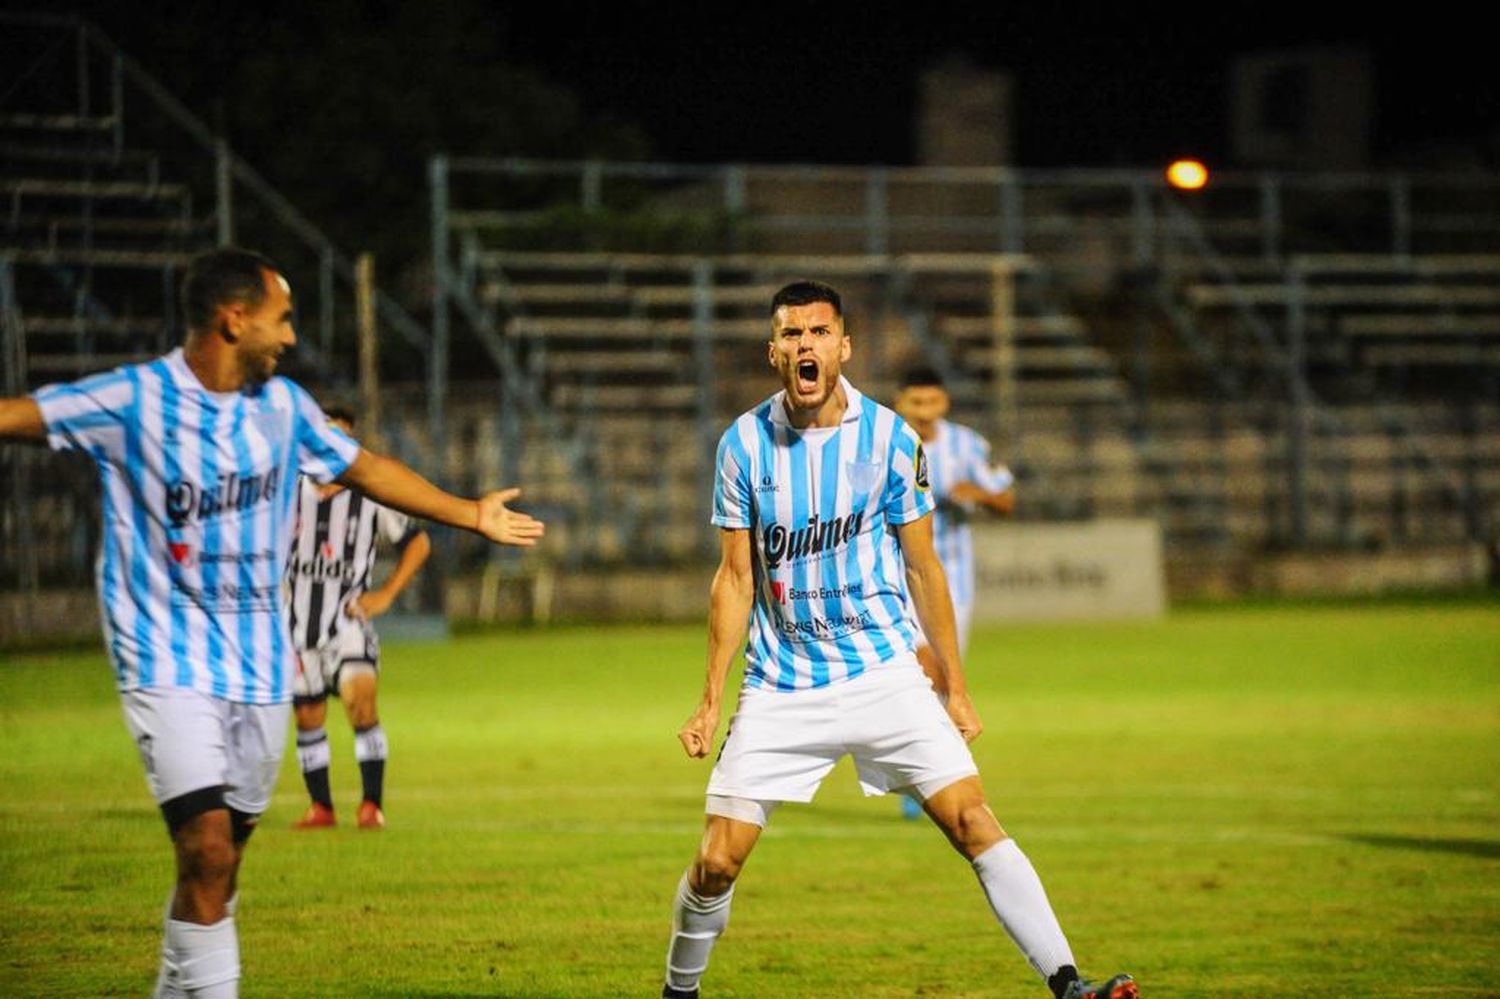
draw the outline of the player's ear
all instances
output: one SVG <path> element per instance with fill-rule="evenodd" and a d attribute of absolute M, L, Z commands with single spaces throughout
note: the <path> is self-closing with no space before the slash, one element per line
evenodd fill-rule
<path fill-rule="evenodd" d="M 769 365 L 774 369 L 776 366 L 776 345 L 774 340 L 767 341 L 767 360 Z"/>
<path fill-rule="evenodd" d="M 846 334 L 842 336 L 840 348 L 840 362 L 848 361 L 851 355 L 852 347 L 852 339 Z"/>
<path fill-rule="evenodd" d="M 228 343 L 233 344 L 238 341 L 239 335 L 237 327 L 239 319 L 237 307 L 233 306 L 221 306 L 218 315 L 218 333 Z"/>

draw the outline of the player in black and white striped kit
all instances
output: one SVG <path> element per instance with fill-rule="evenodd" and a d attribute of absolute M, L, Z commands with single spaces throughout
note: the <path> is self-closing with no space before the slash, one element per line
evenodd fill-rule
<path fill-rule="evenodd" d="M 355 735 L 355 756 L 360 766 L 363 794 L 356 818 L 360 828 L 378 829 L 383 826 L 383 782 L 388 743 L 379 722 L 376 703 L 379 650 L 372 620 L 386 611 L 429 556 L 431 540 L 406 515 L 380 505 L 359 492 L 335 485 L 322 487 L 304 478 L 299 483 L 297 527 L 288 568 L 290 626 L 299 661 L 293 687 L 299 763 L 312 801 L 296 828 L 330 827 L 336 824 L 329 779 L 330 750 L 325 723 L 328 695 L 341 697 Z M 370 589 L 377 544 L 383 538 L 400 552 L 395 569 L 379 588 Z M 333 405 L 324 409 L 330 423 L 352 435 L 353 413 Z"/>

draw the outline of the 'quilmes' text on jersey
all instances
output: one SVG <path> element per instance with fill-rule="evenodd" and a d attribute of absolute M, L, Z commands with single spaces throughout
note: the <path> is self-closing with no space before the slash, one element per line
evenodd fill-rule
<path fill-rule="evenodd" d="M 844 517 L 835 517 L 824 522 L 818 514 L 809 519 L 805 527 L 790 530 L 781 524 L 773 524 L 766 527 L 763 533 L 763 545 L 768 568 L 774 568 L 784 560 L 795 560 L 839 548 L 859 534 L 865 512 L 861 511 Z"/>
<path fill-rule="evenodd" d="M 171 524 L 179 528 L 191 519 L 204 520 L 228 512 L 244 510 L 263 502 L 268 502 L 276 495 L 280 477 L 279 469 L 273 468 L 265 473 L 243 476 L 235 472 L 220 474 L 213 488 L 204 488 L 184 478 L 171 483 L 166 487 L 166 511 Z"/>

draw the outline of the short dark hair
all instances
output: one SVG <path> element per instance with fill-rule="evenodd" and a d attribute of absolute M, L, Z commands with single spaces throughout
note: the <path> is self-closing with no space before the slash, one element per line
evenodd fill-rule
<path fill-rule="evenodd" d="M 840 293 L 828 284 L 811 280 L 798 280 L 783 286 L 773 297 L 771 304 L 771 312 L 773 316 L 778 309 L 784 306 L 802 306 L 822 302 L 831 305 L 836 315 L 842 316 L 842 305 Z"/>
<path fill-rule="evenodd" d="M 281 273 L 276 264 L 259 253 L 234 247 L 224 247 L 198 255 L 190 263 L 181 290 L 181 304 L 184 322 L 189 333 L 210 328 L 219 307 L 228 304 L 243 304 L 252 308 L 260 305 L 266 294 L 264 272 Z"/>
<path fill-rule="evenodd" d="M 352 407 L 339 403 L 330 403 L 322 406 L 322 410 L 326 418 L 342 422 L 353 428 L 357 422 Z"/>
<path fill-rule="evenodd" d="M 944 380 L 936 369 L 927 365 L 911 365 L 903 371 L 900 381 L 901 389 L 916 387 L 944 387 Z"/>

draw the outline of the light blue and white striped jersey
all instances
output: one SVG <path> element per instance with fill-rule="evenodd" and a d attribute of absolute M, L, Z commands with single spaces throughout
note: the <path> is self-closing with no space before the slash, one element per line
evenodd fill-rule
<path fill-rule="evenodd" d="M 970 605 L 974 600 L 975 569 L 972 536 L 969 525 L 971 511 L 950 499 L 951 488 L 958 483 L 971 482 L 990 492 L 1001 492 L 1013 485 L 1013 477 L 1007 468 L 991 465 L 989 444 L 979 433 L 964 425 L 938 420 L 934 439 L 926 443 L 932 490 L 937 502 L 933 528 L 935 548 L 948 579 L 954 605 Z"/>
<path fill-rule="evenodd" d="M 934 507 L 919 438 L 895 412 L 866 397 L 841 378 L 848 405 L 839 427 L 796 429 L 789 424 L 781 391 L 734 422 L 719 441 L 712 522 L 721 527 L 751 530 L 755 596 L 746 651 L 745 686 L 789 690 L 822 687 L 858 676 L 867 668 L 894 661 L 914 662 L 914 631 L 895 528 L 926 516 Z"/>
<path fill-rule="evenodd" d="M 214 393 L 201 386 L 179 349 L 157 360 L 43 388 L 35 394 L 54 450 L 81 450 L 96 461 L 103 486 L 103 536 L 96 573 L 106 641 L 120 690 L 168 687 L 192 688 L 229 701 L 264 704 L 287 701 L 295 662 L 280 594 L 293 533 L 298 471 L 323 482 L 339 476 L 357 456 L 359 446 L 327 423 L 317 403 L 298 385 L 280 376 L 246 392 Z"/>

